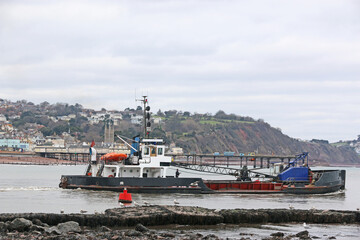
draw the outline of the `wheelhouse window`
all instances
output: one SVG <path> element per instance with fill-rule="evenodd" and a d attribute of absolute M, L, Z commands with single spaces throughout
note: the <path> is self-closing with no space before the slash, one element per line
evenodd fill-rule
<path fill-rule="evenodd" d="M 163 155 L 163 148 L 159 147 L 158 150 L 158 155 Z"/>
<path fill-rule="evenodd" d="M 156 151 L 156 147 L 151 147 L 150 146 L 151 150 L 150 156 L 157 156 Z"/>
<path fill-rule="evenodd" d="M 144 155 L 149 155 L 149 149 L 150 148 L 146 147 L 144 149 Z"/>

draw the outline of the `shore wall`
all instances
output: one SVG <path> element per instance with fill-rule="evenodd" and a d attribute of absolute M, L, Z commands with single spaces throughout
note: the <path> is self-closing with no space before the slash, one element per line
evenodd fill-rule
<path fill-rule="evenodd" d="M 68 165 L 87 164 L 84 162 L 77 161 L 63 160 L 51 158 L 47 158 L 36 156 L 0 156 L 0 164 L 4 164 L 23 165 Z"/>
<path fill-rule="evenodd" d="M 51 225 L 56 225 L 60 223 L 71 221 L 77 222 L 82 226 L 94 227 L 101 226 L 113 227 L 118 226 L 134 226 L 139 223 L 149 226 L 175 224 L 188 225 L 215 225 L 220 223 L 231 224 L 249 223 L 250 224 L 263 223 L 300 223 L 335 224 L 339 223 L 344 224 L 360 224 L 360 211 L 318 210 L 262 209 L 247 209 L 215 210 L 197 207 L 181 206 L 140 206 L 138 207 L 129 207 L 110 209 L 106 210 L 104 214 L 64 214 L 40 213 L 0 214 L 0 222 L 12 221 L 17 218 L 24 218 L 32 221 L 37 218 L 42 222 Z"/>

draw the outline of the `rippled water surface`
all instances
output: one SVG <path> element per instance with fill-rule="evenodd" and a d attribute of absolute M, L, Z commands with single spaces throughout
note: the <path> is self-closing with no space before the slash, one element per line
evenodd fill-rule
<path fill-rule="evenodd" d="M 78 174 L 83 174 L 86 166 L 34 166 L 0 165 L 0 213 L 16 213 L 31 212 L 58 213 L 62 210 L 66 213 L 79 213 L 82 209 L 89 213 L 100 212 L 110 208 L 118 207 L 118 193 L 115 192 L 59 189 L 58 185 L 61 175 Z M 346 179 L 346 188 L 345 192 L 320 195 L 302 195 L 268 194 L 259 195 L 241 194 L 132 194 L 133 200 L 140 204 L 147 202 L 151 204 L 172 205 L 175 198 L 181 205 L 198 206 L 215 209 L 251 208 L 288 208 L 289 204 L 299 209 L 309 209 L 314 207 L 320 209 L 355 210 L 360 207 L 360 193 L 358 185 L 360 181 L 360 169 L 354 168 L 344 168 L 347 172 Z M 301 231 L 305 230 L 302 224 L 284 224 L 282 225 L 223 225 L 207 227 L 184 227 L 186 232 L 200 233 L 204 235 L 214 234 L 222 238 L 239 239 L 243 237 L 250 239 L 260 239 L 269 237 L 271 233 L 280 231 L 286 234 L 295 234 Z M 310 236 L 325 239 L 332 237 L 339 239 L 359 239 L 360 233 L 359 225 L 315 225 L 307 225 Z M 181 177 L 197 176 L 206 179 L 233 179 L 229 176 L 221 176 L 182 170 Z M 158 226 L 158 231 L 170 229 L 172 226 Z M 178 226 L 174 226 L 174 231 L 181 231 Z M 172 169 L 168 174 L 174 174 L 176 170 Z"/>
<path fill-rule="evenodd" d="M 91 213 L 95 211 L 101 211 L 118 206 L 118 193 L 103 191 L 74 190 L 60 189 L 58 186 L 61 175 L 74 174 L 83 174 L 85 170 L 85 166 L 30 166 L 8 165 L 0 165 L 0 213 L 29 212 L 52 212 L 57 213 L 63 210 L 68 213 L 72 212 L 77 213 L 82 209 Z M 347 172 L 346 185 L 346 191 L 340 193 L 336 193 L 321 195 L 303 195 L 269 194 L 256 195 L 248 194 L 137 194 L 132 194 L 133 200 L 140 204 L 147 200 L 150 204 L 171 205 L 175 198 L 181 205 L 198 206 L 215 209 L 250 208 L 288 208 L 290 204 L 296 208 L 303 209 L 309 209 L 314 207 L 320 209 L 354 210 L 360 207 L 360 193 L 357 182 L 360 182 L 360 169 L 354 168 L 346 168 Z M 200 176 L 206 179 L 232 179 L 232 177 L 221 176 L 188 171 L 188 169 L 181 172 L 181 177 L 196 176 Z"/>

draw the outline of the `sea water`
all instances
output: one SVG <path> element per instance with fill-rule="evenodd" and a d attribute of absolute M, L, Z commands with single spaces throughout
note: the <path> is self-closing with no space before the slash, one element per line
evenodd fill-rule
<path fill-rule="evenodd" d="M 79 175 L 84 174 L 86 166 L 70 166 L 58 165 L 46 166 L 24 165 L 14 165 L 0 164 L 0 213 L 23 213 L 28 212 L 59 213 L 63 211 L 67 213 L 79 213 L 82 209 L 89 213 L 102 212 L 107 209 L 118 207 L 118 193 L 106 191 L 93 191 L 78 189 L 72 190 L 59 188 L 60 179 L 61 175 Z M 147 194 L 132 194 L 133 201 L 142 204 L 146 201 L 150 204 L 167 205 L 173 205 L 175 198 L 182 206 L 198 206 L 213 209 L 227 209 L 244 208 L 248 209 L 269 208 L 289 208 L 289 204 L 296 209 L 318 209 L 355 210 L 360 207 L 360 193 L 358 185 L 360 181 L 360 168 L 341 168 L 346 170 L 346 190 L 334 193 L 317 195 L 264 194 Z M 332 228 L 337 239 L 348 239 L 354 236 L 360 236 L 359 227 L 346 225 Z M 180 177 L 201 177 L 205 179 L 233 179 L 233 176 L 223 176 L 180 169 Z M 256 227 L 258 233 L 262 231 L 266 232 L 284 229 L 292 229 L 303 228 L 299 225 L 283 225 L 281 226 L 273 226 L 269 229 Z M 235 230 L 228 229 L 204 229 L 204 232 L 213 232 L 217 234 L 232 234 Z M 324 232 L 330 232 L 325 226 L 314 226 L 314 231 L 320 235 Z M 350 228 L 348 235 L 342 232 L 344 228 Z M 168 174 L 175 174 L 175 169 L 169 169 Z M 245 232 L 252 228 L 247 226 L 243 228 Z M 236 235 L 240 227 L 236 227 Z"/>

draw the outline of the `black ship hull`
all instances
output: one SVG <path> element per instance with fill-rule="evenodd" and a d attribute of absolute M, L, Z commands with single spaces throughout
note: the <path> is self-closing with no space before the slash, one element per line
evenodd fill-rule
<path fill-rule="evenodd" d="M 108 177 L 96 177 L 77 175 L 64 175 L 61 179 L 60 187 L 70 189 L 76 189 L 78 188 L 92 190 L 101 190 L 121 192 L 126 188 L 129 193 L 199 193 L 211 191 L 204 184 L 201 178 L 145 178 L 123 177 L 118 178 Z"/>
<path fill-rule="evenodd" d="M 278 193 L 293 194 L 322 194 L 334 192 L 345 189 L 345 170 L 324 170 L 320 171 L 313 171 L 320 175 L 314 184 L 306 183 L 256 182 L 248 182 L 224 180 L 208 181 L 204 181 L 200 178 L 145 178 L 123 177 L 119 178 L 107 177 L 97 177 L 78 175 L 64 175 L 61 179 L 60 188 L 75 189 L 79 188 L 91 190 L 100 190 L 121 192 L 126 188 L 129 193 L 192 193 L 196 194 L 203 193 L 232 193 L 245 194 L 274 194 Z"/>

